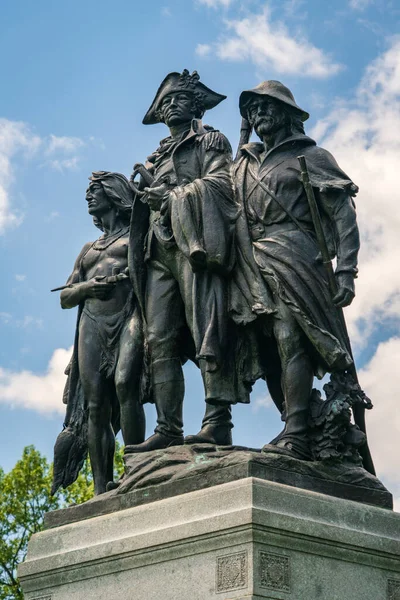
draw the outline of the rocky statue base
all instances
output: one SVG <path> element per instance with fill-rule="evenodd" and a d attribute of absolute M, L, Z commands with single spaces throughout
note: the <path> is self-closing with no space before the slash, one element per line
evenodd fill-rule
<path fill-rule="evenodd" d="M 259 450 L 236 446 L 220 447 L 209 444 L 177 446 L 162 450 L 124 455 L 125 473 L 114 490 L 96 497 L 81 505 L 62 510 L 54 511 L 46 515 L 46 528 L 54 527 L 162 499 L 250 477 L 254 477 L 320 493 L 373 505 L 378 507 L 391 509 L 393 505 L 392 495 L 378 479 L 356 464 L 341 461 L 336 464 L 325 464 L 321 462 L 302 461 L 277 453 L 265 453 Z"/>
<path fill-rule="evenodd" d="M 18 570 L 26 600 L 161 600 L 262 600 L 400 600 L 400 514 L 391 512 L 391 496 L 377 480 L 358 467 L 327 468 L 313 463 L 294 464 L 291 458 L 244 449 L 223 449 L 204 445 L 178 448 L 126 457 L 126 473 L 118 488 L 82 505 L 47 514 L 45 531 L 34 535 L 29 543 L 27 559 Z"/>

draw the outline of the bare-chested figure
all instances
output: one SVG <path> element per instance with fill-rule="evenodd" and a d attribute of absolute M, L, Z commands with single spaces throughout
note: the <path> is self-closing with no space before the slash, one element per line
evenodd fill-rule
<path fill-rule="evenodd" d="M 133 196 L 128 180 L 120 173 L 98 172 L 92 175 L 86 195 L 88 210 L 95 223 L 104 233 L 99 239 L 84 246 L 75 264 L 74 270 L 67 282 L 68 286 L 61 293 L 61 304 L 63 308 L 80 307 L 74 353 L 77 358 L 80 382 L 85 406 L 88 410 L 88 448 L 93 473 L 96 495 L 105 492 L 107 483 L 113 480 L 113 461 L 115 445 L 115 422 L 119 420 L 125 445 L 142 443 L 145 435 L 145 421 L 143 407 L 140 401 L 140 383 L 143 360 L 143 340 L 142 323 L 129 278 L 126 274 L 128 259 L 129 226 Z"/>

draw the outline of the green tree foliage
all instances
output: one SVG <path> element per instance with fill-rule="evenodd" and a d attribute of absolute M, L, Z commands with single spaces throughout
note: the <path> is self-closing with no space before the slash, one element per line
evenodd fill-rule
<path fill-rule="evenodd" d="M 44 514 L 49 511 L 84 502 L 93 496 L 93 481 L 89 461 L 86 461 L 76 482 L 66 490 L 61 490 L 51 498 L 50 493 L 52 477 L 52 465 L 32 446 L 27 446 L 24 450 L 21 458 L 7 475 L 0 467 L 0 600 L 22 600 L 23 596 L 16 574 L 17 565 L 24 560 L 26 554 L 28 541 L 31 535 L 41 530 L 43 526 Z M 122 459 L 123 451 L 121 446 L 117 443 L 116 454 L 116 477 L 123 472 L 123 464 Z"/>
<path fill-rule="evenodd" d="M 24 449 L 22 457 L 9 474 L 0 473 L 0 598 L 6 600 L 18 600 L 23 598 L 16 575 L 16 567 L 24 558 L 29 537 L 41 529 L 44 513 L 58 507 L 59 501 L 57 497 L 51 498 L 49 492 L 51 484 L 51 478 L 50 469 L 46 459 L 31 445 Z"/>

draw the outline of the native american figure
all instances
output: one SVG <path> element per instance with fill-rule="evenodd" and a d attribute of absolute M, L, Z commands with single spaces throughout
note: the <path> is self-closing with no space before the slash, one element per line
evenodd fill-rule
<path fill-rule="evenodd" d="M 92 175 L 86 195 L 89 213 L 104 234 L 94 242 L 86 244 L 77 258 L 74 269 L 61 293 L 61 307 L 68 308 L 79 307 L 73 356 L 67 370 L 68 377 L 63 399 L 67 407 L 64 429 L 58 437 L 55 448 L 53 493 L 59 486 L 68 487 L 76 478 L 88 451 L 92 468 L 96 495 L 105 492 L 107 484 L 113 481 L 113 463 L 116 433 L 121 429 L 125 444 L 138 444 L 145 438 L 145 420 L 142 401 L 144 401 L 142 381 L 143 369 L 143 327 L 141 311 L 127 273 L 130 223 L 133 195 L 129 181 L 119 173 L 97 172 Z"/>

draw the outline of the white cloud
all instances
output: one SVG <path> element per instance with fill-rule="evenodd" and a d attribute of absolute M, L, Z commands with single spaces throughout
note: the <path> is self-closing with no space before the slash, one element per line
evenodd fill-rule
<path fill-rule="evenodd" d="M 282 74 L 294 74 L 322 79 L 336 74 L 342 67 L 333 61 L 330 56 L 307 40 L 304 35 L 292 35 L 283 21 L 273 21 L 270 10 L 267 6 L 261 14 L 253 14 L 242 19 L 225 21 L 227 29 L 230 33 L 213 44 L 211 48 L 214 54 L 221 60 L 241 62 L 249 61 L 259 67 L 271 69 Z M 199 55 L 210 54 L 207 44 L 199 44 L 196 50 Z"/>
<path fill-rule="evenodd" d="M 32 154 L 38 149 L 41 143 L 40 137 L 33 133 L 29 126 L 26 123 L 8 120 L 4 118 L 0 118 L 0 130 L 1 152 L 9 157 L 14 155 L 18 151 L 24 151 L 25 153 Z M 3 166 L 2 172 L 7 171 L 7 167 Z"/>
<path fill-rule="evenodd" d="M 195 50 L 196 54 L 199 56 L 204 57 L 210 54 L 212 50 L 212 49 L 211 45 L 207 44 L 198 44 Z"/>
<path fill-rule="evenodd" d="M 51 167 L 51 168 L 60 172 L 64 172 L 66 170 L 77 170 L 79 162 L 79 158 L 76 156 L 70 158 L 64 159 L 57 159 L 51 160 L 46 162 L 45 165 Z"/>
<path fill-rule="evenodd" d="M 398 175 L 400 160 L 400 49 L 400 39 L 395 39 L 385 53 L 369 65 L 352 101 L 338 103 L 327 117 L 318 123 L 311 135 L 333 152 L 339 163 L 361 188 L 356 200 L 358 217 L 362 239 L 360 258 L 360 273 L 356 287 L 356 299 L 346 312 L 351 334 L 357 343 L 366 344 L 372 332 L 384 322 L 400 319 L 400 241 L 399 180 Z"/>
<path fill-rule="evenodd" d="M 399 186 L 398 175 L 400 158 L 400 41 L 399 37 L 392 40 L 387 50 L 369 65 L 353 97 L 349 100 L 337 101 L 329 115 L 318 123 L 311 135 L 333 152 L 339 163 L 361 188 L 356 200 L 362 243 L 360 255 L 360 273 L 356 288 L 356 299 L 346 311 L 346 317 L 352 338 L 360 348 L 372 342 L 371 335 L 386 325 L 392 326 L 400 324 L 400 237 Z M 372 412 L 367 414 L 368 436 L 377 472 L 397 499 L 396 508 L 400 510 L 400 479 L 398 473 L 398 465 L 400 430 L 400 416 L 398 398 L 400 386 L 400 337 L 394 337 L 379 344 L 372 359 L 359 373 L 360 383 L 375 404 Z"/>
<path fill-rule="evenodd" d="M 283 10 L 286 17 L 290 18 L 294 16 L 297 18 L 303 19 L 307 18 L 307 12 L 304 6 L 306 0 L 286 0 L 282 5 Z"/>
<path fill-rule="evenodd" d="M 67 170 L 69 171 L 78 169 L 80 157 L 79 156 L 79 150 L 87 145 L 80 137 L 56 136 L 52 134 L 44 140 L 44 155 L 49 158 L 40 166 L 53 169 L 62 173 Z M 96 140 L 94 137 L 89 138 L 90 143 L 94 144 Z"/>
<path fill-rule="evenodd" d="M 73 153 L 85 145 L 84 141 L 81 139 L 76 137 L 56 136 L 51 133 L 47 141 L 46 139 L 47 145 L 45 152 L 48 156 L 59 152 L 67 154 Z"/>
<path fill-rule="evenodd" d="M 198 0 L 199 3 L 207 6 L 212 8 L 216 8 L 223 7 L 227 8 L 231 5 L 234 0 Z"/>
<path fill-rule="evenodd" d="M 96 147 L 101 150 L 105 150 L 106 147 L 104 141 L 100 138 L 93 136 L 89 136 L 88 140 L 90 143 L 92 145 Z"/>
<path fill-rule="evenodd" d="M 49 222 L 59 217 L 60 215 L 61 214 L 57 211 L 52 211 L 46 218 L 45 216 L 45 221 L 48 222 Z"/>
<path fill-rule="evenodd" d="M 362 11 L 366 9 L 369 5 L 373 4 L 374 0 L 350 0 L 349 4 L 352 9 Z"/>
<path fill-rule="evenodd" d="M 252 410 L 253 412 L 257 412 L 261 409 L 267 409 L 273 406 L 274 405 L 272 400 L 269 394 L 267 392 L 263 395 L 256 396 L 254 400 L 252 398 L 251 402 Z"/>
<path fill-rule="evenodd" d="M 12 161 L 16 155 L 21 153 L 29 156 L 35 153 L 38 149 L 41 143 L 40 137 L 34 134 L 26 124 L 22 122 L 11 121 L 4 118 L 0 118 L 0 234 L 4 233 L 5 229 L 11 226 L 15 226 L 19 224 L 22 217 L 13 210 L 10 203 L 9 190 L 14 180 L 14 170 Z"/>
<path fill-rule="evenodd" d="M 46 415 L 53 414 L 64 414 L 65 408 L 62 402 L 62 397 L 66 379 L 64 371 L 70 359 L 72 352 L 72 347 L 68 349 L 59 348 L 55 350 L 49 362 L 47 370 L 42 376 L 29 371 L 22 371 L 16 372 L 0 368 L 0 403 L 13 408 L 20 408 L 29 409 Z"/>
<path fill-rule="evenodd" d="M 40 329 L 43 327 L 43 319 L 41 318 L 34 317 L 31 315 L 25 315 L 22 319 L 18 319 L 15 321 L 15 325 L 19 328 L 28 328 L 33 326 Z"/>
<path fill-rule="evenodd" d="M 374 404 L 373 410 L 367 413 L 367 430 L 370 447 L 378 476 L 383 478 L 392 492 L 400 499 L 400 485 L 398 460 L 400 448 L 400 410 L 398 398 L 400 387 L 400 337 L 396 337 L 379 344 L 375 354 L 370 362 L 360 373 L 360 381 Z M 396 507 L 400 511 L 400 503 Z"/>
<path fill-rule="evenodd" d="M 43 319 L 39 317 L 35 317 L 31 315 L 26 315 L 22 317 L 18 318 L 11 314 L 7 312 L 0 312 L 0 321 L 2 324 L 24 329 L 34 327 L 40 329 L 43 327 Z"/>
<path fill-rule="evenodd" d="M 16 162 L 21 156 L 28 160 L 41 155 L 49 158 L 43 166 L 62 171 L 67 169 L 72 170 L 77 168 L 79 157 L 75 154 L 86 144 L 81 138 L 51 135 L 47 137 L 41 137 L 34 133 L 27 123 L 0 118 L 0 236 L 7 228 L 19 225 L 22 220 L 22 215 L 12 208 L 10 197 L 10 190 L 15 179 Z"/>
<path fill-rule="evenodd" d="M 26 275 L 24 274 L 16 274 L 15 277 L 16 281 L 20 282 L 25 281 L 26 277 Z"/>

